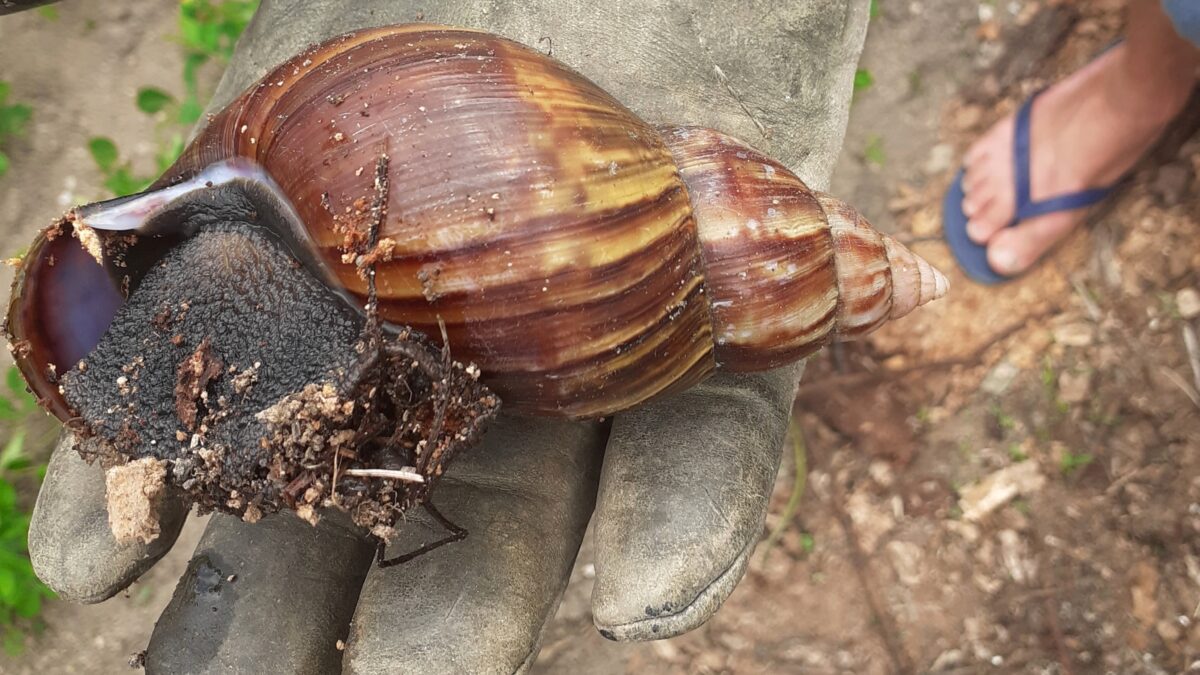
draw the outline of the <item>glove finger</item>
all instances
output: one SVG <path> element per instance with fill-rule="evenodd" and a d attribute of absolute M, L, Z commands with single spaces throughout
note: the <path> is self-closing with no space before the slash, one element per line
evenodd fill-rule
<path fill-rule="evenodd" d="M 432 493 L 432 502 L 446 518 L 469 531 L 466 538 L 390 568 L 375 567 L 369 572 L 351 630 L 345 670 L 351 673 L 449 673 L 524 672 L 533 662 L 545 623 L 553 614 L 565 587 L 593 506 L 603 448 L 603 429 L 597 426 L 555 421 L 503 418 L 489 429 L 483 444 L 453 466 Z M 422 511 L 408 522 L 387 551 L 392 556 L 412 550 L 447 533 Z"/>
<path fill-rule="evenodd" d="M 750 555 L 762 529 L 770 493 L 778 467 L 799 369 L 793 367 L 756 375 L 720 375 L 686 392 L 616 416 L 607 448 L 596 512 L 596 583 L 592 597 L 595 624 L 606 638 L 618 640 L 641 640 L 671 637 L 698 627 L 716 611 L 743 576 Z"/>
<path fill-rule="evenodd" d="M 139 542 L 119 544 L 110 531 L 105 498 L 105 480 L 101 466 L 87 464 L 77 453 L 75 434 L 63 432 L 49 462 L 46 475 L 32 514 L 28 538 L 30 558 L 37 576 L 64 599 L 85 603 L 100 602 L 121 591 L 152 566 L 170 550 L 187 516 L 187 505 L 177 498 L 168 497 L 162 505 L 159 536 L 148 544 Z"/>
<path fill-rule="evenodd" d="M 289 513 L 274 514 L 252 525 L 226 514 L 214 514 L 170 602 L 155 627 L 146 655 L 147 673 L 231 672 L 236 673 L 328 673 L 338 671 L 341 657 L 336 641 L 344 639 L 363 579 L 374 553 L 374 544 L 341 513 L 326 511 L 316 528 Z"/>

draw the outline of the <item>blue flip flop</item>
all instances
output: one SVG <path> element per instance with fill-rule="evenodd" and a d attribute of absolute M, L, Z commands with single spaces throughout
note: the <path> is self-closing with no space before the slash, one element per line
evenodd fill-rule
<path fill-rule="evenodd" d="M 1030 121 L 1033 102 L 1041 92 L 1039 91 L 1029 98 L 1018 111 L 1015 121 L 1014 146 L 1015 189 L 1016 204 L 1015 217 L 1007 226 L 1013 227 L 1020 221 L 1049 213 L 1084 208 L 1102 201 L 1115 189 L 1116 185 L 1057 196 L 1034 202 L 1030 196 Z M 967 218 L 962 209 L 964 171 L 960 170 L 946 194 L 943 204 L 943 222 L 944 236 L 959 265 L 968 276 L 981 283 L 991 285 L 1002 283 L 1014 278 L 1002 275 L 993 270 L 987 260 L 986 246 L 977 244 L 968 237 L 966 230 Z"/>

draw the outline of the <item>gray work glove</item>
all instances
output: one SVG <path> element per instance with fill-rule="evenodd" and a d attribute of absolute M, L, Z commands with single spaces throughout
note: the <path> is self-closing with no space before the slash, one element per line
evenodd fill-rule
<path fill-rule="evenodd" d="M 504 417 L 490 428 L 483 443 L 453 463 L 431 498 L 441 512 L 470 532 L 469 537 L 398 566 L 382 569 L 372 565 L 373 544 L 332 514 L 315 528 L 286 513 L 249 525 L 226 515 L 213 516 L 186 574 L 153 633 L 146 660 L 149 672 L 392 673 L 520 672 L 532 665 L 545 625 L 555 612 L 588 521 L 595 510 L 596 578 L 593 606 L 597 629 L 614 640 L 641 640 L 674 636 L 699 626 L 720 606 L 741 578 L 763 525 L 800 367 L 752 376 L 720 375 L 691 390 L 617 416 L 611 425 Z M 213 107 L 224 104 L 276 64 L 314 42 L 359 27 L 418 20 L 486 29 L 547 51 L 588 76 L 650 122 L 708 125 L 735 135 L 791 166 L 816 189 L 825 186 L 844 132 L 854 72 L 867 21 L 867 0 L 727 3 L 669 0 L 425 0 L 264 0 L 220 85 Z M 97 603 L 128 585 L 170 548 L 186 513 L 182 505 L 168 509 L 160 538 L 151 545 L 116 546 L 107 528 L 100 468 L 85 465 L 64 439 L 53 458 L 30 528 L 30 550 L 37 573 L 65 598 Z M 444 534 L 422 511 L 414 512 L 389 554 L 410 550 Z"/>

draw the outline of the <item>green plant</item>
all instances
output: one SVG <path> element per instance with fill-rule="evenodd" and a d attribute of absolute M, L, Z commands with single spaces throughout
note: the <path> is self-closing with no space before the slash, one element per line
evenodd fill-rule
<path fill-rule="evenodd" d="M 137 176 L 133 172 L 130 161 L 121 161 L 118 149 L 111 139 L 104 137 L 93 137 L 88 144 L 89 151 L 96 165 L 104 177 L 103 185 L 116 196 L 122 196 L 139 192 L 144 189 L 152 182 L 154 178 Z"/>
<path fill-rule="evenodd" d="M 866 69 L 860 68 L 856 70 L 853 85 L 853 91 L 856 93 L 867 89 L 873 85 L 874 81 L 872 73 Z"/>
<path fill-rule="evenodd" d="M 1029 458 L 1028 454 L 1021 448 L 1020 444 L 1013 443 L 1008 446 L 1007 451 L 1010 458 L 1014 463 L 1017 463 L 1025 461 Z"/>
<path fill-rule="evenodd" d="M 807 453 L 805 436 L 797 418 L 793 416 L 790 426 L 794 464 L 794 474 L 792 488 L 790 495 L 779 522 L 771 531 L 762 546 L 761 560 L 765 561 L 769 554 L 788 527 L 797 513 L 806 488 L 807 476 Z M 801 533 L 801 544 L 807 554 L 811 552 L 812 538 L 809 533 Z"/>
<path fill-rule="evenodd" d="M 10 104 L 6 103 L 10 90 L 9 82 L 0 81 L 0 146 L 2 146 L 6 138 L 21 135 L 32 114 L 32 109 L 27 105 L 16 103 Z M 0 149 L 0 177 L 7 172 L 9 165 L 9 159 Z"/>
<path fill-rule="evenodd" d="M 192 124 L 199 120 L 203 108 L 201 104 L 197 73 L 202 66 L 212 60 L 224 63 L 230 58 L 237 41 L 257 9 L 260 0 L 181 0 L 179 26 L 181 39 L 186 53 L 183 76 L 185 88 L 185 96 L 178 109 L 178 121 L 183 124 Z"/>
<path fill-rule="evenodd" d="M 932 410 L 927 406 L 923 405 L 918 408 L 915 414 L 916 421 L 922 426 L 928 426 L 932 420 Z"/>
<path fill-rule="evenodd" d="M 1091 464 L 1094 459 L 1093 455 L 1089 453 L 1075 453 L 1067 450 L 1062 456 L 1060 460 L 1060 470 L 1064 477 L 1069 477 L 1084 468 Z"/>
<path fill-rule="evenodd" d="M 157 130 L 158 148 L 155 157 L 157 172 L 161 174 L 177 159 L 184 149 L 184 128 L 198 122 L 203 110 L 198 74 L 200 68 L 210 62 L 226 63 L 230 57 L 237 40 L 258 7 L 259 0 L 181 0 L 178 39 L 185 51 L 183 72 L 184 94 L 182 101 L 159 87 L 142 87 L 137 91 L 135 102 L 138 109 L 148 115 L 163 115 L 164 120 Z M 130 160 L 122 161 L 116 144 L 106 137 L 94 137 L 89 142 L 89 152 L 104 177 L 104 185 L 117 197 L 144 190 L 154 179 L 135 174 Z"/>
<path fill-rule="evenodd" d="M 1060 418 L 1070 410 L 1070 404 L 1060 399 L 1058 395 L 1058 374 L 1050 357 L 1047 355 L 1043 361 L 1043 365 L 1040 377 L 1045 395 L 1051 405 L 1051 409 L 1056 417 Z"/>
<path fill-rule="evenodd" d="M 876 134 L 869 137 L 863 152 L 863 158 L 867 163 L 875 165 L 879 167 L 883 167 L 886 161 L 882 138 Z"/>
<path fill-rule="evenodd" d="M 1009 414 L 1004 411 L 998 403 L 994 403 L 990 406 L 989 410 L 993 417 L 998 428 L 1003 432 L 1008 432 L 1013 430 L 1016 426 L 1016 420 Z"/>
<path fill-rule="evenodd" d="M 802 549 L 806 555 L 811 555 L 815 549 L 815 540 L 813 534 L 804 531 L 800 536 L 800 544 Z"/>
<path fill-rule="evenodd" d="M 16 429 L 0 452 L 0 632 L 4 650 L 11 655 L 22 651 L 25 632 L 41 630 L 40 617 L 43 599 L 54 597 L 53 593 L 37 579 L 28 556 L 27 539 L 31 514 L 19 503 L 15 482 L 22 474 L 32 473 L 39 482 L 44 475 L 45 465 L 35 464 L 27 453 L 25 421 L 38 409 L 34 399 L 25 389 L 23 380 L 15 367 L 10 367 L 6 375 L 7 392 L 0 399 L 0 417 Z"/>
<path fill-rule="evenodd" d="M 38 13 L 44 18 L 50 21 L 56 21 L 60 18 L 56 7 L 48 5 L 38 8 Z"/>

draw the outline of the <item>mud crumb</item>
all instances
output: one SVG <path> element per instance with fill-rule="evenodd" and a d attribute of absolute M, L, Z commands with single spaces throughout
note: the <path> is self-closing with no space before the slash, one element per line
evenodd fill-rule
<path fill-rule="evenodd" d="M 295 510 L 298 517 L 314 526 L 318 524 L 320 517 L 312 504 L 302 504 Z"/>
<path fill-rule="evenodd" d="M 385 237 L 380 239 L 376 246 L 366 253 L 361 255 L 356 256 L 355 263 L 360 268 L 372 266 L 378 263 L 392 260 L 397 243 L 393 238 Z"/>
<path fill-rule="evenodd" d="M 232 385 L 235 393 L 241 395 L 246 394 L 258 381 L 261 362 L 255 362 L 252 366 L 235 375 L 232 380 Z"/>
<path fill-rule="evenodd" d="M 202 407 L 207 408 L 207 388 L 209 383 L 220 376 L 224 367 L 220 358 L 213 354 L 210 339 L 205 338 L 190 357 L 180 364 L 176 377 L 175 398 L 176 414 L 188 430 L 195 430 L 197 419 L 203 415 Z"/>
<path fill-rule="evenodd" d="M 118 543 L 125 544 L 137 541 L 147 544 L 155 540 L 160 535 L 159 511 L 166 487 L 166 462 L 150 457 L 145 457 L 125 464 L 111 467 L 106 472 L 106 498 L 110 527 Z"/>
<path fill-rule="evenodd" d="M 97 263 L 103 265 L 104 263 L 102 248 L 102 243 L 99 237 L 92 228 L 80 223 L 76 223 L 73 230 L 74 235 L 79 241 L 81 245 L 90 256 L 95 259 Z"/>
<path fill-rule="evenodd" d="M 242 515 L 242 519 L 244 522 L 253 524 L 261 520 L 263 513 L 255 504 L 249 504 L 245 509 Z"/>

